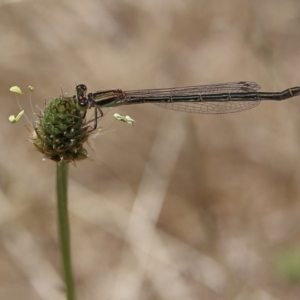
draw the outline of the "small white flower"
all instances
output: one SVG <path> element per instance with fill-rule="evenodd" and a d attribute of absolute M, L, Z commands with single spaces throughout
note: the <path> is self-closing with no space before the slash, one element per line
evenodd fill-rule
<path fill-rule="evenodd" d="M 24 110 L 23 110 L 21 111 L 20 111 L 18 115 L 16 117 L 13 115 L 9 116 L 9 118 L 8 118 L 11 123 L 15 123 L 19 121 L 24 114 Z"/>
<path fill-rule="evenodd" d="M 22 95 L 23 93 L 21 89 L 19 88 L 21 87 L 16 86 L 12 86 L 10 89 L 11 92 L 16 93 Z"/>
<path fill-rule="evenodd" d="M 116 113 L 113 115 L 116 120 L 124 122 L 132 126 L 134 125 L 135 121 L 135 120 L 131 118 L 131 117 L 127 115 L 128 116 L 123 116 L 117 113 Z"/>

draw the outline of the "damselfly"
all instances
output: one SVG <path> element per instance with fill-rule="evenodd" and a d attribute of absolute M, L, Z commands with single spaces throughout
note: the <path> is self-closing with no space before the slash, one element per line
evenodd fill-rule
<path fill-rule="evenodd" d="M 97 119 L 103 115 L 102 108 L 145 103 L 152 103 L 164 108 L 189 113 L 214 114 L 221 114 L 238 112 L 250 109 L 258 105 L 261 100 L 276 100 L 278 101 L 288 99 L 300 95 L 300 87 L 295 87 L 289 88 L 281 92 L 257 92 L 261 88 L 257 83 L 248 81 L 235 82 L 207 85 L 203 85 L 174 88 L 152 89 L 141 90 L 123 91 L 119 89 L 98 91 L 94 93 L 87 94 L 87 87 L 83 84 L 76 86 L 76 94 L 73 98 L 82 108 L 86 109 L 95 107 L 95 119 L 97 124 Z"/>

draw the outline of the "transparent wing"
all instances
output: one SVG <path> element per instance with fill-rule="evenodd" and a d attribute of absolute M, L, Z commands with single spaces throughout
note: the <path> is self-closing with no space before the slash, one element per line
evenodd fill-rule
<path fill-rule="evenodd" d="M 217 84 L 182 87 L 177 88 L 155 89 L 144 90 L 128 91 L 125 92 L 126 96 L 131 97 L 138 97 L 142 99 L 154 97 L 170 97 L 170 101 L 173 96 L 183 96 L 183 102 L 173 102 L 169 103 L 165 102 L 159 102 L 154 104 L 167 109 L 169 109 L 189 113 L 218 114 L 236 112 L 247 110 L 256 106 L 261 102 L 258 100 L 248 101 L 244 99 L 234 99 L 234 101 L 218 101 L 217 97 L 208 102 L 196 102 L 188 101 L 184 102 L 184 96 L 212 94 L 237 93 L 246 93 L 259 91 L 260 87 L 256 82 L 241 81 L 239 82 L 233 82 Z"/>
<path fill-rule="evenodd" d="M 187 113 L 210 114 L 222 114 L 238 112 L 244 111 L 253 108 L 259 104 L 261 100 L 249 101 L 245 101 L 241 99 L 241 101 L 236 101 L 238 100 L 233 101 L 223 102 L 191 102 L 169 103 L 155 103 L 155 105 L 168 109 L 179 111 Z"/>

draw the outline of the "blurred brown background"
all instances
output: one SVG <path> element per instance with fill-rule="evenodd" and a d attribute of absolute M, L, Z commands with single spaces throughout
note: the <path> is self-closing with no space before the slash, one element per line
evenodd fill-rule
<path fill-rule="evenodd" d="M 95 141 L 96 153 L 89 149 L 92 158 L 70 167 L 70 215 L 72 231 L 73 258 L 78 299 L 138 300 L 143 299 L 229 299 L 244 300 L 299 299 L 300 295 L 300 136 L 300 97 L 281 102 L 264 102 L 254 109 L 240 113 L 224 115 L 190 115 L 162 109 L 153 105 L 129 106 L 106 110 L 101 123 L 102 131 Z M 101 1 L 0 1 L 1 126 L 0 195 L 0 299 L 63 299 L 56 227 L 55 180 L 55 163 L 48 161 L 42 162 L 42 157 L 27 140 L 26 120 L 11 126 L 7 117 L 19 111 L 14 95 L 9 92 L 11 85 L 19 85 L 26 93 L 20 99 L 30 121 L 36 118 L 30 108 L 27 86 L 34 85 L 33 105 L 43 108 L 45 100 L 61 94 L 61 89 L 72 96 L 76 83 L 85 83 L 91 91 L 110 88 L 131 89 L 170 87 L 247 80 L 258 82 L 264 91 L 280 91 L 300 84 L 300 2 L 296 0 L 227 0 Z M 114 112 L 128 114 L 136 120 L 136 127 L 113 121 Z"/>

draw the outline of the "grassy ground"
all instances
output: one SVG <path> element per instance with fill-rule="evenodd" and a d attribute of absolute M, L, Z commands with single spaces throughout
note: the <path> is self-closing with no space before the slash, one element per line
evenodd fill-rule
<path fill-rule="evenodd" d="M 74 265 L 78 299 L 140 300 L 145 299 L 229 299 L 262 300 L 269 299 L 299 299 L 300 289 L 300 185 L 300 140 L 297 128 L 300 123 L 300 97 L 281 102 L 265 102 L 253 110 L 229 115 L 191 115 L 165 110 L 151 104 L 107 110 L 101 123 L 102 131 L 95 141 L 96 152 L 90 150 L 91 158 L 70 168 L 70 208 Z M 26 140 L 29 134 L 21 123 L 11 125 L 6 118 L 19 112 L 14 97 L 8 90 L 14 84 L 26 90 L 27 85 L 34 85 L 33 103 L 42 109 L 46 100 L 65 92 L 72 95 L 76 84 L 85 83 L 91 91 L 114 88 L 131 89 L 170 87 L 247 80 L 257 81 L 265 91 L 280 91 L 300 84 L 300 36 L 299 1 L 194 0 L 136 1 L 131 0 L 77 1 L 2 1 L 0 5 L 0 89 L 1 100 L 0 199 L 0 299 L 63 299 L 57 240 L 54 184 L 55 166 L 50 160 L 43 162 L 41 157 Z M 135 128 L 114 121 L 112 115 L 116 112 L 128 114 L 137 121 Z M 36 120 L 29 106 L 29 96 L 25 95 L 20 100 L 30 120 Z"/>

